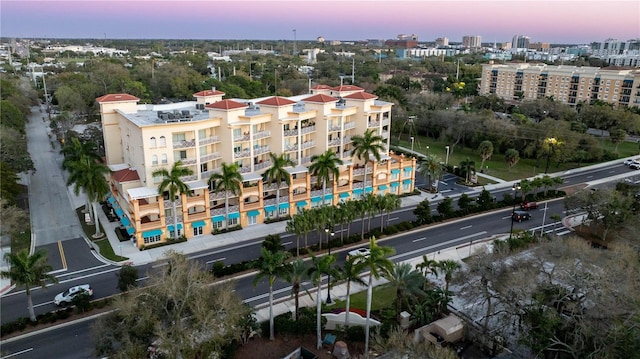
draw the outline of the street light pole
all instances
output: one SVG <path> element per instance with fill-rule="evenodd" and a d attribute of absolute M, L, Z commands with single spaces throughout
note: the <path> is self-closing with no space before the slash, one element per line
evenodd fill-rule
<path fill-rule="evenodd" d="M 446 156 L 445 165 L 448 165 L 448 161 L 449 157 L 450 146 L 446 146 L 445 149 L 446 147 Z"/>
<path fill-rule="evenodd" d="M 328 251 L 328 255 L 331 256 L 331 242 L 329 238 L 330 235 L 332 239 L 335 234 L 332 227 L 328 225 L 325 228 L 325 232 L 327 237 Z M 328 305 L 333 303 L 331 298 L 331 294 L 330 290 L 331 286 L 331 276 L 330 272 L 327 273 L 328 277 L 327 294 L 326 304 Z"/>
<path fill-rule="evenodd" d="M 513 207 L 511 219 L 511 226 L 509 240 L 513 239 L 512 238 L 514 222 L 514 216 L 515 212 L 517 191 L 521 188 L 519 183 L 514 183 L 513 187 L 512 185 L 512 190 L 514 191 L 514 195 L 512 199 L 513 201 Z"/>
<path fill-rule="evenodd" d="M 427 156 L 429 156 L 429 147 L 430 149 L 429 145 L 426 146 Z"/>
<path fill-rule="evenodd" d="M 410 137 L 411 143 L 411 151 L 413 154 L 414 148 L 414 137 L 412 137 L 414 136 Z"/>

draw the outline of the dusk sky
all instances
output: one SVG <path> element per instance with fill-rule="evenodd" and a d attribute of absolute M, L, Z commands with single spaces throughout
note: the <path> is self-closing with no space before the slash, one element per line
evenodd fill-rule
<path fill-rule="evenodd" d="M 411 1 L 256 1 L 155 1 L 139 0 L 121 1 L 1 0 L 0 5 L 0 36 L 7 37 L 43 38 L 192 39 L 225 39 L 294 40 L 294 31 L 297 40 L 314 40 L 321 35 L 327 40 L 391 39 L 400 34 L 416 34 L 420 41 L 432 41 L 438 37 L 447 37 L 452 42 L 460 42 L 463 35 L 481 35 L 483 42 L 507 42 L 516 34 L 529 36 L 532 42 L 583 44 L 613 38 L 621 40 L 640 38 L 640 0 L 588 1 L 532 1 L 522 0 L 500 1 L 415 0 Z"/>

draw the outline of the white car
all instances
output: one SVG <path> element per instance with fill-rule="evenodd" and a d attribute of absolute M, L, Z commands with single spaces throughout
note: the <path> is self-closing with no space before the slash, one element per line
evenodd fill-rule
<path fill-rule="evenodd" d="M 92 297 L 93 291 L 89 284 L 83 284 L 85 285 L 80 285 L 72 287 L 63 292 L 56 295 L 54 299 L 54 305 L 59 306 L 62 304 L 68 304 L 72 302 L 73 298 L 80 294 L 85 293 Z"/>
<path fill-rule="evenodd" d="M 370 253 L 369 249 L 365 248 L 359 248 L 348 252 L 346 259 L 348 260 L 353 257 L 358 258 L 364 258 L 369 257 Z"/>
<path fill-rule="evenodd" d="M 640 162 L 634 162 L 629 165 L 629 166 L 631 169 L 635 169 L 636 170 L 640 169 Z"/>
<path fill-rule="evenodd" d="M 636 160 L 638 159 L 628 159 L 623 162 L 624 165 L 629 165 L 627 166 L 634 164 L 640 164 L 640 161 Z"/>

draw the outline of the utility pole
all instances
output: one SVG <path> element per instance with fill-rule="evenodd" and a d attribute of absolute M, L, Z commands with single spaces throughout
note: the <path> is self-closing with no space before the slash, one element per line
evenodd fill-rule
<path fill-rule="evenodd" d="M 294 40 L 293 49 L 293 56 L 296 56 L 297 52 L 297 42 L 296 33 L 296 29 L 293 29 Z"/>

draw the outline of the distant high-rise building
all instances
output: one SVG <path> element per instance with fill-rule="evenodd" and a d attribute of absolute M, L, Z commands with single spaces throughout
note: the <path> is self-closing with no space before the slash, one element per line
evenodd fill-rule
<path fill-rule="evenodd" d="M 536 42 L 534 43 L 529 43 L 529 47 L 527 48 L 538 51 L 542 51 L 549 50 L 550 48 L 550 43 Z"/>
<path fill-rule="evenodd" d="M 463 36 L 462 41 L 462 46 L 466 48 L 478 48 L 482 47 L 482 41 L 481 36 L 473 35 L 466 35 L 468 36 Z"/>
<path fill-rule="evenodd" d="M 407 49 L 417 47 L 418 41 L 418 36 L 414 34 L 411 35 L 399 34 L 396 39 L 387 40 L 385 43 L 386 45 L 391 47 Z"/>
<path fill-rule="evenodd" d="M 625 41 L 620 41 L 616 39 L 609 38 L 602 42 L 595 42 L 591 44 L 592 55 L 597 56 L 620 55 L 626 54 L 630 51 L 634 50 L 638 51 L 640 48 L 640 39 L 631 40 Z"/>
<path fill-rule="evenodd" d="M 530 37 L 523 35 L 515 35 L 512 40 L 512 45 L 511 47 L 515 49 L 529 49 Z"/>
<path fill-rule="evenodd" d="M 448 46 L 449 44 L 449 39 L 446 37 L 440 37 L 435 40 L 436 46 Z"/>

